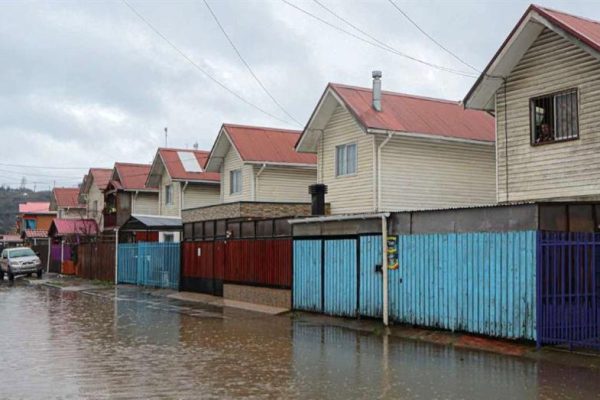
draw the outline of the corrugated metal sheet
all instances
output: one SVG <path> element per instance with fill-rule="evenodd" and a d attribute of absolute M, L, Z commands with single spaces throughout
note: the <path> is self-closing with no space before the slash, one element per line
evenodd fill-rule
<path fill-rule="evenodd" d="M 522 232 L 447 234 L 404 235 L 399 237 L 400 269 L 390 272 L 390 313 L 392 319 L 405 323 L 455 330 L 459 330 L 501 337 L 535 339 L 536 306 L 535 299 L 536 231 L 524 231 Z"/>
<path fill-rule="evenodd" d="M 364 236 L 360 237 L 360 274 L 359 301 L 360 305 L 359 309 L 360 315 L 372 317 L 381 317 L 383 312 L 382 291 L 382 272 L 376 272 L 376 265 L 381 265 L 382 261 L 382 247 L 381 236 L 374 235 L 372 236 Z"/>
<path fill-rule="evenodd" d="M 322 311 L 322 270 L 321 266 L 322 262 L 322 241 L 318 239 L 316 240 L 293 240 L 293 262 L 294 266 L 293 271 L 293 308 L 298 310 L 313 311 Z"/>
<path fill-rule="evenodd" d="M 356 316 L 358 309 L 357 276 L 357 239 L 335 239 L 333 240 L 325 240 L 324 245 L 324 263 L 323 267 L 324 287 L 323 312 L 327 314 L 342 316 Z"/>
<path fill-rule="evenodd" d="M 147 286 L 176 289 L 179 289 L 180 263 L 180 247 L 179 243 L 142 243 L 132 244 L 119 244 L 118 271 L 118 282 Z"/>

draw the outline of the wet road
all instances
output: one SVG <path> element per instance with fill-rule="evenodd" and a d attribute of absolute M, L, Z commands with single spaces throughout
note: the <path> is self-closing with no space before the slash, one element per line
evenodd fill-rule
<path fill-rule="evenodd" d="M 282 317 L 271 317 L 235 310 L 216 308 L 158 298 L 133 289 L 105 290 L 87 294 L 18 284 L 13 287 L 0 282 L 0 398 L 220 398 L 439 399 L 591 399 L 600 397 L 600 372 L 473 351 L 469 351 L 361 333 L 337 327 L 316 326 Z"/>

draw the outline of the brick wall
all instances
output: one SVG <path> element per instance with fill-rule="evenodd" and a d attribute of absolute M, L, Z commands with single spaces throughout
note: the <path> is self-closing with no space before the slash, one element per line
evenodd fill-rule
<path fill-rule="evenodd" d="M 237 202 L 190 209 L 182 210 L 182 223 L 205 221 L 245 217 L 260 218 L 273 218 L 293 216 L 309 216 L 311 212 L 311 203 L 279 203 L 257 202 Z"/>

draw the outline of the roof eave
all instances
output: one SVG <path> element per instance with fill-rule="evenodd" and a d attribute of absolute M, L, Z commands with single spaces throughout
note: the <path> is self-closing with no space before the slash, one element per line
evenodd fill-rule
<path fill-rule="evenodd" d="M 494 145 L 496 141 L 492 140 L 485 140 L 469 139 L 456 137 L 414 132 L 396 131 L 374 128 L 368 128 L 366 133 L 373 134 L 390 134 L 398 136 L 410 137 L 417 138 L 440 141 L 446 141 L 463 143 L 485 145 Z"/>

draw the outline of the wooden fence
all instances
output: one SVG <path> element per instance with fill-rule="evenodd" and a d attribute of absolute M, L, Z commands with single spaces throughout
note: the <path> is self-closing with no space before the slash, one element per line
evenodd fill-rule
<path fill-rule="evenodd" d="M 114 282 L 115 276 L 115 242 L 104 242 L 100 241 L 98 242 L 78 244 L 77 249 L 77 265 L 76 272 L 77 276 L 86 279 L 98 280 Z"/>

